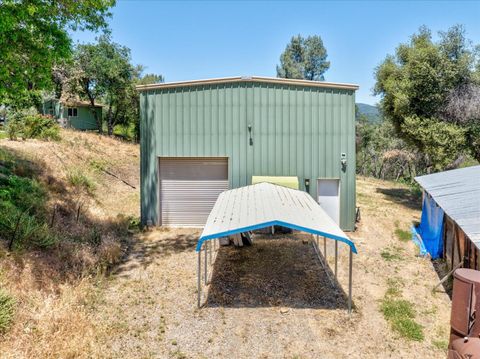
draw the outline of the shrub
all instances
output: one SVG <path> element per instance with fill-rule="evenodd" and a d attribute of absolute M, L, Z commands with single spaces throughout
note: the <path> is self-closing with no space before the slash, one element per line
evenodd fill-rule
<path fill-rule="evenodd" d="M 30 115 L 24 117 L 24 134 L 26 138 L 35 138 L 47 140 L 60 140 L 60 128 L 54 118 L 50 116 L 38 115 Z"/>
<path fill-rule="evenodd" d="M 14 298 L 4 291 L 5 290 L 0 289 L 0 334 L 4 334 L 7 330 L 13 321 L 15 310 L 15 302 Z"/>
<path fill-rule="evenodd" d="M 12 140 L 16 140 L 19 138 L 25 139 L 34 138 L 46 140 L 60 140 L 60 128 L 58 124 L 52 116 L 42 115 L 30 110 L 22 110 L 14 113 L 9 117 L 6 128 L 7 135 Z"/>
<path fill-rule="evenodd" d="M 94 182 L 79 169 L 73 169 L 68 172 L 67 177 L 69 184 L 78 189 L 83 190 L 90 194 L 94 191 L 95 187 L 95 186 Z"/>
<path fill-rule="evenodd" d="M 16 165 L 11 163 L 6 153 L 0 151 L 0 159 L 6 159 L 0 179 L 0 238 L 6 240 L 10 249 L 17 249 L 31 246 L 42 247 L 47 247 L 56 242 L 56 237 L 50 230 L 45 222 L 45 205 L 47 198 L 46 192 L 42 185 L 34 179 L 14 175 L 11 171 L 16 171 Z"/>
<path fill-rule="evenodd" d="M 28 210 L 21 210 L 9 202 L 2 202 L 0 205 L 0 237 L 9 242 L 8 243 L 9 249 L 19 249 L 27 247 L 48 247 L 56 243 L 56 236 L 51 232 L 46 223 L 42 221 Z"/>

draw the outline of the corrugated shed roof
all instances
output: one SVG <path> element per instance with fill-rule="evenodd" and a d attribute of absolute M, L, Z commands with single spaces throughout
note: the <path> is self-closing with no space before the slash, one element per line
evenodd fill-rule
<path fill-rule="evenodd" d="M 208 218 L 202 234 L 197 245 L 197 252 L 201 249 L 202 243 L 207 240 L 277 225 L 327 237 L 332 239 L 341 241 L 349 245 L 354 253 L 357 253 L 354 243 L 348 237 L 311 196 L 305 192 L 265 182 L 226 191 L 220 194 Z"/>
<path fill-rule="evenodd" d="M 476 246 L 480 249 L 480 166 L 473 166 L 464 168 L 436 173 L 434 174 L 416 177 L 415 179 L 423 188 L 427 192 L 432 196 L 435 201 L 444 211 L 448 216 L 454 220 Z"/>
<path fill-rule="evenodd" d="M 228 77 L 207 79 L 171 82 L 150 84 L 146 85 L 137 85 L 135 89 L 142 91 L 156 89 L 181 87 L 192 86 L 221 84 L 230 83 L 246 82 L 267 83 L 275 84 L 294 85 L 326 88 L 328 88 L 351 90 L 356 90 L 360 87 L 356 84 L 342 83 L 338 83 L 322 81 L 317 81 L 298 79 L 291 79 L 270 77 L 254 76 L 237 76 L 235 77 Z"/>

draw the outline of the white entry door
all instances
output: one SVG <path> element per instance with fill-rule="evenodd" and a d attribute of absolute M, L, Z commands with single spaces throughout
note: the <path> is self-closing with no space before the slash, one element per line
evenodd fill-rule
<path fill-rule="evenodd" d="M 340 190 L 339 192 L 340 180 L 338 179 L 317 179 L 317 199 L 319 204 L 332 219 L 339 225 L 340 223 Z"/>

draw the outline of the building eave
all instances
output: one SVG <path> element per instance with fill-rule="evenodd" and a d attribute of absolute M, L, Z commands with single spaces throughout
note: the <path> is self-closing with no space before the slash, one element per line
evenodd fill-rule
<path fill-rule="evenodd" d="M 253 76 L 238 76 L 236 77 L 230 77 L 207 79 L 184 81 L 161 83 L 145 85 L 137 85 L 136 88 L 139 91 L 145 91 L 157 89 L 164 89 L 182 87 L 223 84 L 246 82 L 261 83 L 273 84 L 290 85 L 324 88 L 350 90 L 358 90 L 359 86 L 355 84 L 319 81 L 315 81 L 298 79 L 290 79 L 269 77 Z"/>

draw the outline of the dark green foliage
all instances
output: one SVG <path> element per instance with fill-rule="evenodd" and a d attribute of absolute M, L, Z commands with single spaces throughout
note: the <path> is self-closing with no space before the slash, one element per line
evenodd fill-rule
<path fill-rule="evenodd" d="M 4 334 L 8 329 L 13 321 L 14 316 L 15 312 L 15 302 L 14 298 L 9 295 L 8 293 L 1 289 L 0 290 L 0 334 Z"/>
<path fill-rule="evenodd" d="M 0 149 L 0 197 L 0 238 L 6 241 L 9 249 L 23 248 L 32 246 L 37 247 L 47 247 L 55 243 L 56 237 L 50 230 L 45 222 L 45 216 L 46 210 L 45 205 L 47 198 L 46 188 L 33 178 L 19 176 L 14 173 L 19 169 L 18 173 L 30 174 L 30 171 L 26 171 L 11 159 L 8 153 Z"/>
<path fill-rule="evenodd" d="M 411 150 L 418 150 L 425 158 L 427 171 L 440 170 L 458 165 L 457 161 L 468 152 L 480 161 L 479 132 L 480 110 L 471 111 L 472 105 L 478 103 L 477 89 L 480 79 L 480 63 L 472 45 L 465 37 L 465 30 L 460 26 L 454 26 L 446 32 L 440 32 L 440 41 L 434 42 L 430 30 L 424 27 L 412 36 L 409 43 L 399 45 L 394 56 L 388 56 L 375 72 L 376 79 L 375 94 L 382 96 L 381 107 L 384 117 L 393 124 L 395 132 Z M 462 120 L 467 112 L 470 120 Z"/>
<path fill-rule="evenodd" d="M 300 35 L 293 36 L 291 40 L 280 57 L 280 65 L 277 65 L 277 77 L 286 78 L 311 80 L 320 81 L 324 80 L 324 73 L 330 68 L 330 63 L 327 59 L 327 51 L 323 44 L 321 37 L 316 35 L 305 38 Z"/>
<path fill-rule="evenodd" d="M 85 29 L 93 31 L 106 28 L 105 18 L 109 16 L 109 8 L 114 5 L 115 0 L 93 0 L 81 1 L 61 0 L 53 1 L 31 0 L 2 0 L 0 6 L 0 52 L 1 56 L 0 77 L 0 103 L 19 108 L 31 105 L 38 100 L 39 90 L 52 88 L 52 69 L 55 64 L 69 58 L 71 54 L 71 40 L 67 31 L 79 29 Z"/>

